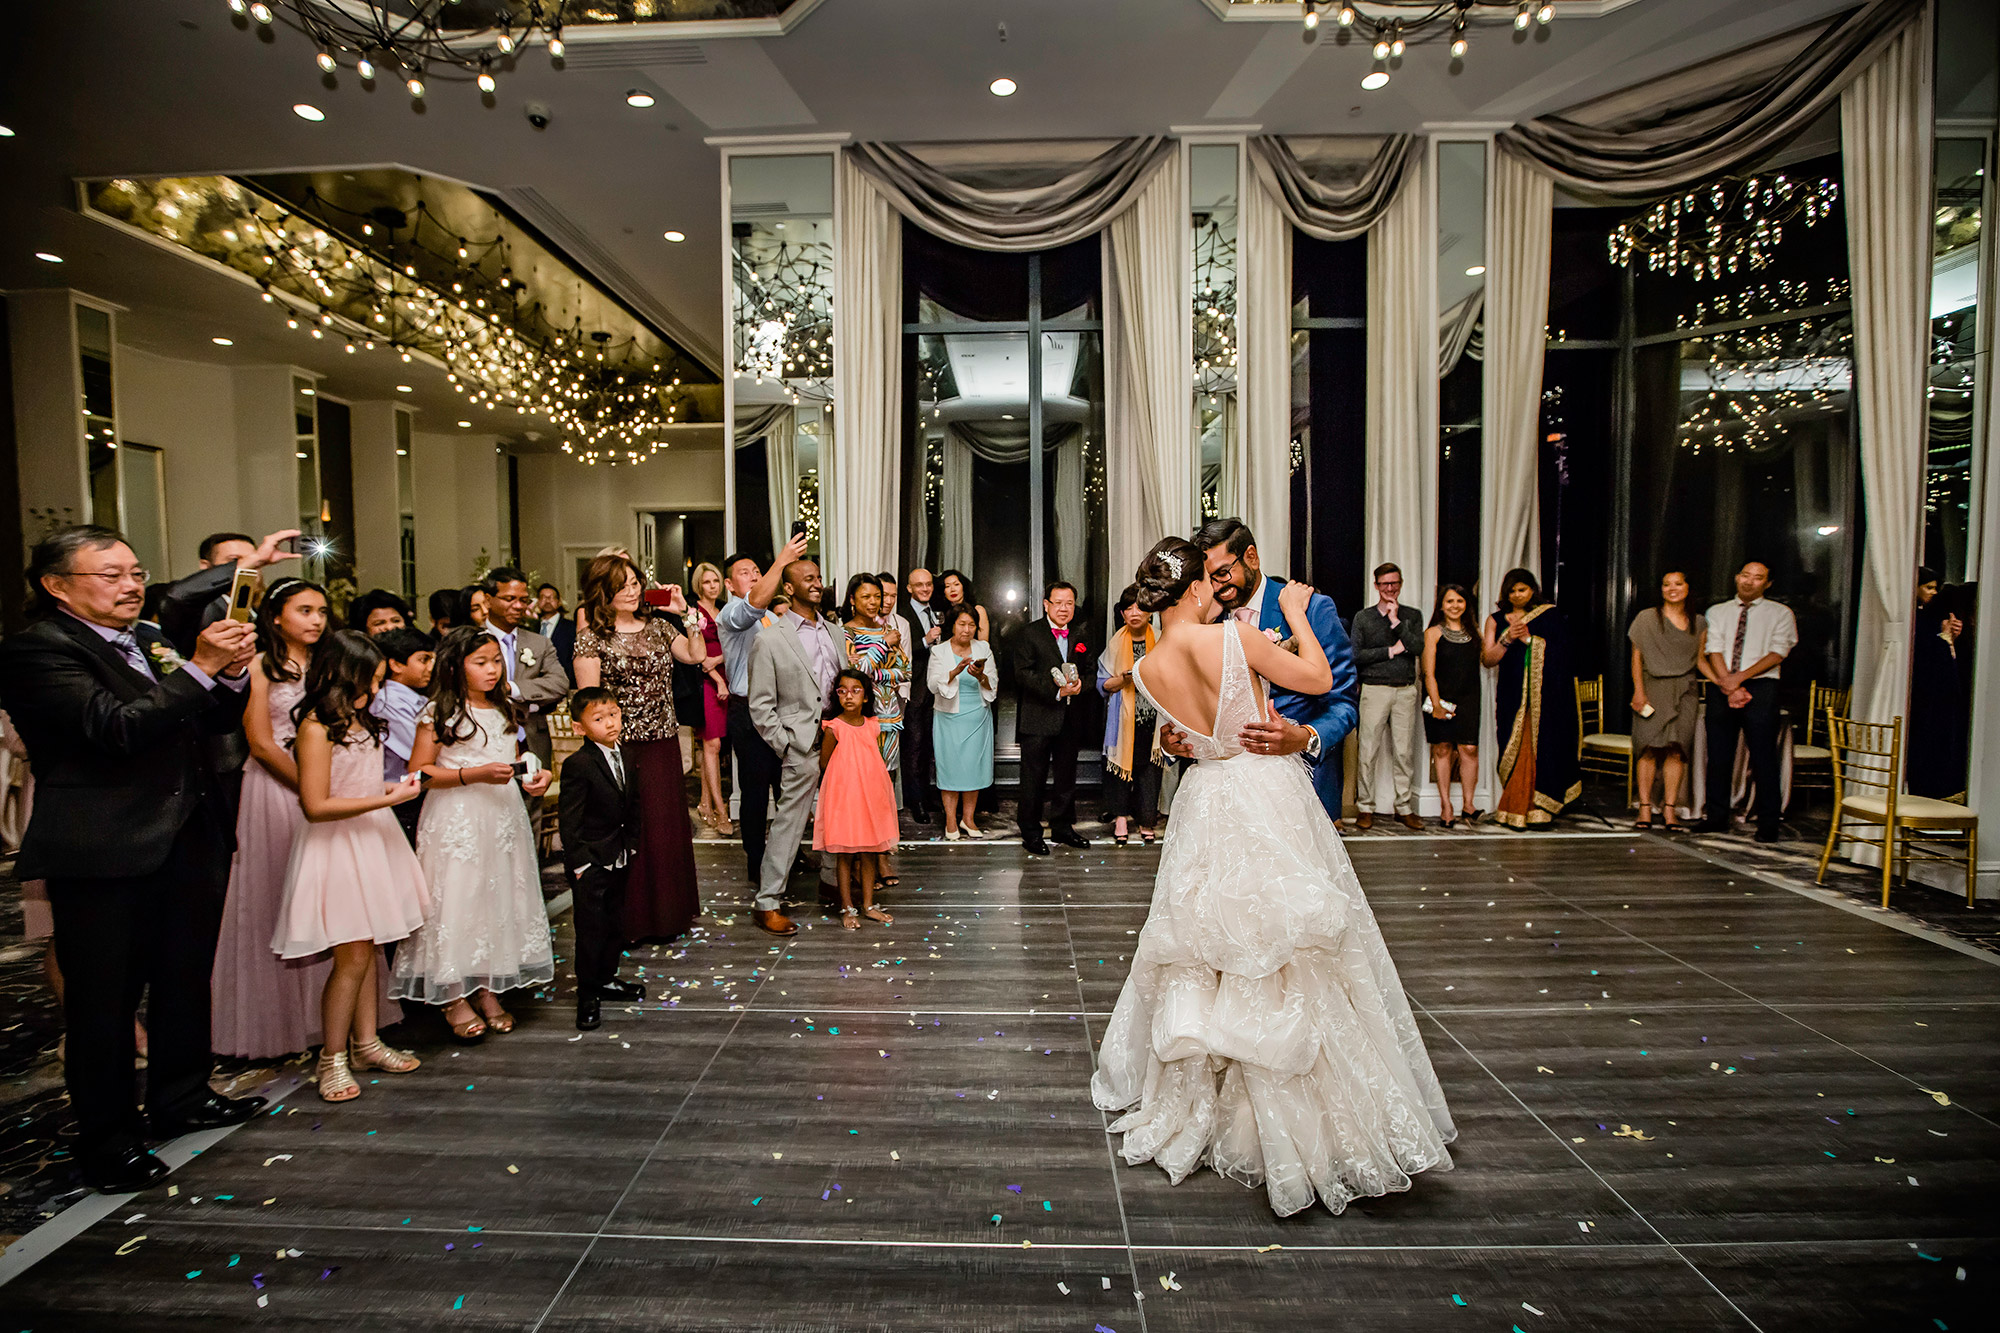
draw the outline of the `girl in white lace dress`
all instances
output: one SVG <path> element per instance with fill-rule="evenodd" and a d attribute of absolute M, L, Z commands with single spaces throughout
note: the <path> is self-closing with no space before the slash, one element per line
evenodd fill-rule
<path fill-rule="evenodd" d="M 1326 658 L 1305 616 L 1312 589 L 1292 581 L 1280 593 L 1297 657 L 1239 621 L 1208 624 L 1213 601 L 1199 548 L 1171 538 L 1157 545 L 1140 568 L 1140 606 L 1163 613 L 1164 634 L 1135 671 L 1135 685 L 1166 721 L 1185 734 L 1198 762 L 1179 785 L 1147 922 L 1100 1050 L 1092 1097 L 1102 1110 L 1129 1112 L 1113 1123 L 1127 1163 L 1157 1162 L 1176 1184 L 1201 1165 L 1252 1186 L 1263 1184 L 1275 1212 L 1288 1216 L 1320 1200 L 1336 1214 L 1351 1200 L 1409 1188 L 1414 1173 L 1452 1165 L 1445 1145 L 1457 1135 L 1383 939 L 1340 841 L 1298 758 L 1245 752 L 1238 733 L 1266 711 L 1261 679 L 1304 693 L 1324 692 L 1332 681 Z"/>
<path fill-rule="evenodd" d="M 513 1023 L 497 993 L 553 980 L 553 955 L 535 845 L 521 792 L 540 796 L 550 781 L 545 769 L 514 783 L 519 708 L 507 695 L 501 645 L 482 630 L 466 625 L 447 634 L 437 649 L 433 701 L 421 716 L 409 766 L 431 775 L 418 830 L 417 855 L 431 894 L 431 913 L 421 929 L 396 951 L 394 996 L 446 1007 L 444 1016 L 460 1040 L 475 1040 L 491 1030 L 511 1032 Z"/>

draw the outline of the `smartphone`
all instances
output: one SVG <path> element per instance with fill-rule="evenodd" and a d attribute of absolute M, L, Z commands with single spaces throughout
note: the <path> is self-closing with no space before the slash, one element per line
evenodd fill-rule
<path fill-rule="evenodd" d="M 805 521 L 801 520 L 795 520 L 791 527 L 791 535 L 795 538 L 804 536 L 807 531 L 807 525 Z"/>
<path fill-rule="evenodd" d="M 257 571 L 239 567 L 234 575 L 229 594 L 227 618 L 240 623 L 249 623 L 253 620 L 254 605 L 260 581 Z"/>
<path fill-rule="evenodd" d="M 526 776 L 530 771 L 530 757 L 524 756 L 514 761 L 512 766 L 514 773 L 518 776 Z"/>
<path fill-rule="evenodd" d="M 646 589 L 642 595 L 644 600 L 648 605 L 658 608 L 665 608 L 671 606 L 671 593 L 669 588 L 664 587 Z"/>

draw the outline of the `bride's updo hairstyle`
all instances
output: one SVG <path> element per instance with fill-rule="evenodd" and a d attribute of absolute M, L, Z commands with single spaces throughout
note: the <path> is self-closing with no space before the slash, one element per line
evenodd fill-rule
<path fill-rule="evenodd" d="M 1136 605 L 1149 614 L 1161 613 L 1179 603 L 1196 581 L 1206 577 L 1203 552 L 1191 543 L 1178 537 L 1168 537 L 1160 541 L 1141 562 L 1136 575 Z"/>

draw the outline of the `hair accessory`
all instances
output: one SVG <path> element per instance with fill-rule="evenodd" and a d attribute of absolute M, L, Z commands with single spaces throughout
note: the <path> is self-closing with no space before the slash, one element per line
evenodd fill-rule
<path fill-rule="evenodd" d="M 1183 572 L 1183 561 L 1176 553 L 1168 552 L 1160 556 L 1161 563 L 1167 567 L 1175 579 L 1181 577 Z"/>

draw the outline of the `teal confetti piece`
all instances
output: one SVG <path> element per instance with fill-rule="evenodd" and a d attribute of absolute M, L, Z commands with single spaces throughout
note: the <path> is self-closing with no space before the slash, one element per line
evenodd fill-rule
<path fill-rule="evenodd" d="M 1836 1154 L 1831 1151 L 1825 1151 L 1824 1150 L 1824 1155 L 1830 1158 L 1836 1158 Z"/>
<path fill-rule="evenodd" d="M 407 1217 L 403 1219 L 401 1225 L 408 1226 L 413 1219 Z"/>
<path fill-rule="evenodd" d="M 466 1297 L 465 1295 L 461 1294 L 455 1300 L 452 1308 L 455 1310 L 462 1310 Z"/>
<path fill-rule="evenodd" d="M 1043 1206 L 1045 1211 L 1053 1212 L 1052 1202 L 1044 1199 Z"/>
<path fill-rule="evenodd" d="M 830 1027 L 828 1030 L 831 1035 L 839 1035 L 839 1028 L 835 1027 Z"/>
<path fill-rule="evenodd" d="M 226 1266 L 232 1268 L 236 1266 L 240 1263 L 240 1254 L 232 1254 L 230 1257 Z"/>
<path fill-rule="evenodd" d="M 473 1091 L 475 1086 L 474 1084 L 467 1084 L 465 1090 L 469 1092 Z"/>
<path fill-rule="evenodd" d="M 1453 1303 L 1457 1306 L 1464 1307 L 1469 1304 L 1461 1295 L 1454 1293 L 1451 1298 Z"/>
<path fill-rule="evenodd" d="M 1939 1262 L 1943 1261 L 1938 1256 L 1934 1256 L 1918 1250 L 1919 1257 L 1932 1262 Z"/>
<path fill-rule="evenodd" d="M 483 1226 L 473 1225 L 469 1225 L 467 1231 L 476 1233 L 483 1231 Z"/>
<path fill-rule="evenodd" d="M 751 1200 L 751 1206 L 758 1206 L 761 1202 L 763 1196 L 758 1196 Z"/>
<path fill-rule="evenodd" d="M 187 1280 L 192 1280 L 201 1276 L 203 1270 L 192 1270 L 185 1275 Z"/>

